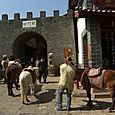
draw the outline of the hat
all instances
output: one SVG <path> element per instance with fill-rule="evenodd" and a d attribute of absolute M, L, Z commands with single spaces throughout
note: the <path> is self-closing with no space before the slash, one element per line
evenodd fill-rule
<path fill-rule="evenodd" d="M 7 57 L 7 55 L 3 55 L 2 58 L 2 59 L 6 59 Z"/>

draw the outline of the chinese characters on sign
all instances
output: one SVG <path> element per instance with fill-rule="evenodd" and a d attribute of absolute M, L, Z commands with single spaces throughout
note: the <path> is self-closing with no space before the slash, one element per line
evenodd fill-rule
<path fill-rule="evenodd" d="M 31 20 L 29 21 L 24 21 L 22 22 L 22 26 L 23 28 L 36 27 L 36 20 Z"/>

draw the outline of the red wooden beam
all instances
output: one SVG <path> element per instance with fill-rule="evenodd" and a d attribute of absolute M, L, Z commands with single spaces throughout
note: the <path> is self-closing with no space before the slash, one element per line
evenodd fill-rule
<path fill-rule="evenodd" d="M 115 12 L 86 12 L 82 11 L 84 12 L 80 11 L 82 12 L 75 12 L 75 17 L 85 17 L 90 15 L 91 17 L 91 15 L 98 16 L 115 16 Z"/>

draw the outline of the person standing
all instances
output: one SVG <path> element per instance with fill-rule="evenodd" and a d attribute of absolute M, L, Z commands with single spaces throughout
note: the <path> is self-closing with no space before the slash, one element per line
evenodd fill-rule
<path fill-rule="evenodd" d="M 67 93 L 67 106 L 66 107 L 67 111 L 70 111 L 71 107 L 70 109 L 71 103 L 71 94 L 73 90 L 74 86 L 74 82 L 75 72 L 75 68 L 72 64 L 71 61 L 73 60 L 69 58 L 71 57 L 68 58 L 67 56 L 66 61 L 64 64 L 60 65 L 60 79 L 58 85 L 58 108 L 57 106 L 56 110 L 63 110 L 62 107 L 62 95 L 65 89 Z"/>
<path fill-rule="evenodd" d="M 44 83 L 46 83 L 47 76 L 46 72 L 47 70 L 47 66 L 46 62 L 43 57 L 42 58 L 39 62 L 38 64 L 39 70 L 39 78 L 38 76 L 40 84 L 41 82 L 41 77 L 43 76 Z"/>
<path fill-rule="evenodd" d="M 32 67 L 35 67 L 36 65 L 34 59 L 35 58 L 31 58 L 29 62 L 29 65 L 28 66 L 32 65 Z"/>
<path fill-rule="evenodd" d="M 2 74 L 2 78 L 4 78 L 4 83 L 6 83 L 6 81 L 5 72 L 8 66 L 8 60 L 6 55 L 3 55 L 2 62 L 1 60 L 2 70 L 1 68 Z"/>

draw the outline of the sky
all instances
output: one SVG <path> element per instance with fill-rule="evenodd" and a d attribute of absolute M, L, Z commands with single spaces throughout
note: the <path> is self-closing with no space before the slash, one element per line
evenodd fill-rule
<path fill-rule="evenodd" d="M 20 13 L 20 18 L 26 18 L 26 14 L 27 12 L 31 12 L 33 13 L 33 17 L 40 17 L 40 11 L 46 11 L 46 16 L 53 16 L 53 10 L 59 10 L 60 14 L 60 16 L 65 14 L 67 13 L 68 5 L 68 0 L 0 0 L 0 19 L 1 21 L 2 14 L 6 14 L 8 15 L 8 19 L 14 19 L 14 13 Z"/>

